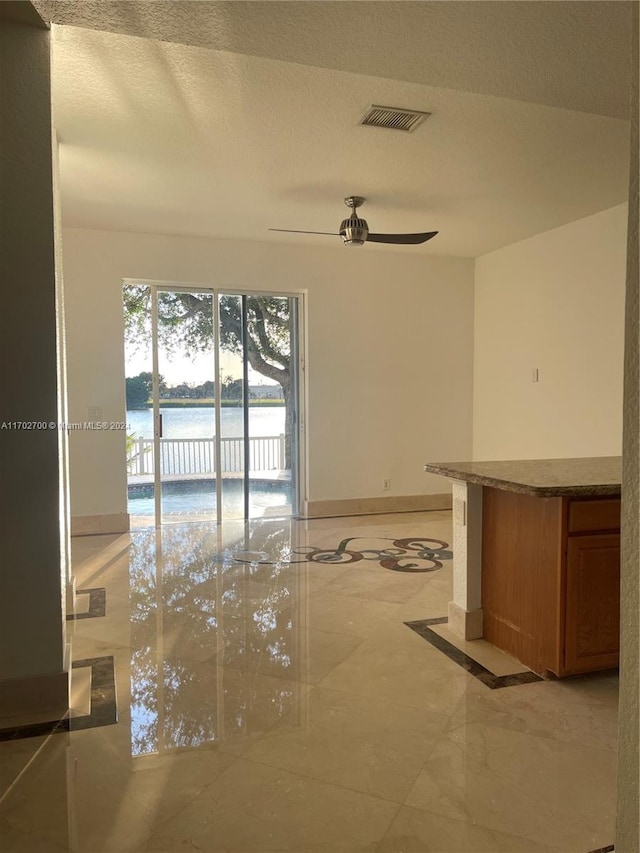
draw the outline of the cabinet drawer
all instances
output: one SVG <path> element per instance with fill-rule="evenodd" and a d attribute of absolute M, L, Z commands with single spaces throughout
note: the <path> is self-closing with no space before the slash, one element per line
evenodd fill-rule
<path fill-rule="evenodd" d="M 569 501 L 568 524 L 568 533 L 576 533 L 620 529 L 621 501 L 617 498 L 612 499 Z"/>

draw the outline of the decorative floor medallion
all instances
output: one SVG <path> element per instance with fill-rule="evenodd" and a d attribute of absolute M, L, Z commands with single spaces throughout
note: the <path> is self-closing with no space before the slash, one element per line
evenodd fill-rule
<path fill-rule="evenodd" d="M 272 565 L 276 563 L 286 565 L 308 562 L 332 564 L 351 564 L 363 561 L 377 561 L 382 568 L 402 572 L 432 572 L 443 568 L 442 560 L 449 560 L 453 558 L 448 543 L 441 540 L 422 537 L 413 537 L 398 539 L 387 539 L 391 546 L 383 548 L 373 548 L 359 547 L 358 543 L 367 544 L 368 540 L 364 537 L 351 537 L 342 540 L 335 548 L 318 548 L 311 545 L 292 549 L 288 555 L 281 555 L 277 560 L 268 560 L 266 552 L 254 551 L 237 551 L 227 552 L 234 562 L 249 564 Z"/>

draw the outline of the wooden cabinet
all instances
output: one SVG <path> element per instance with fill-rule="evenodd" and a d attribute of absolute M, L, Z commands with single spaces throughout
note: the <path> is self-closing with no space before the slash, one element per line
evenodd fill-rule
<path fill-rule="evenodd" d="M 587 533 L 601 531 L 620 531 L 620 522 L 621 504 L 620 499 L 574 499 L 567 502 L 568 518 L 568 534 Z"/>
<path fill-rule="evenodd" d="M 619 614 L 620 580 L 620 534 L 576 535 L 568 538 L 566 572 L 566 602 L 564 668 L 565 673 L 589 672 L 594 670 L 618 666 L 620 621 Z"/>
<path fill-rule="evenodd" d="M 483 491 L 483 536 L 482 589 L 484 638 L 541 674 L 549 672 L 561 676 L 617 667 L 619 644 L 620 544 L 620 499 L 599 499 L 555 497 L 545 498 L 486 487 Z"/>

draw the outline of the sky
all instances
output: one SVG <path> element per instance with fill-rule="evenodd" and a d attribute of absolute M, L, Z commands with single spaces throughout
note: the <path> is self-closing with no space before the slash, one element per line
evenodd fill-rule
<path fill-rule="evenodd" d="M 208 380 L 214 380 L 215 376 L 214 358 L 212 353 L 199 353 L 190 358 L 176 353 L 170 360 L 164 352 L 159 352 L 159 372 L 169 386 L 173 386 L 183 383 L 199 385 Z M 134 352 L 132 348 L 125 346 L 125 376 L 132 377 L 147 371 L 151 372 L 152 368 L 150 350 Z M 221 375 L 223 379 L 230 374 L 235 379 L 242 376 L 241 358 L 236 355 L 232 355 L 222 352 L 220 357 Z M 276 383 L 249 367 L 249 384 L 254 385 L 272 385 Z"/>

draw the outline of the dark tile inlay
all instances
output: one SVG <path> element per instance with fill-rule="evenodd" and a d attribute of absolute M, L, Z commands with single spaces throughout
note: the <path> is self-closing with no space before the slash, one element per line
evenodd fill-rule
<path fill-rule="evenodd" d="M 497 676 L 432 630 L 429 625 L 442 624 L 449 622 L 447 617 L 434 618 L 403 623 L 432 645 L 488 687 L 494 689 L 513 686 L 545 680 L 536 674 L 530 671 L 501 676 Z"/>
<path fill-rule="evenodd" d="M 450 560 L 453 556 L 448 543 L 437 539 L 421 537 L 411 537 L 393 540 L 385 537 L 375 537 L 389 542 L 391 546 L 381 549 L 361 548 L 355 543 L 366 541 L 366 537 L 351 537 L 342 540 L 335 548 L 320 548 L 310 545 L 292 549 L 289 559 L 280 555 L 277 560 L 267 560 L 264 553 L 243 551 L 227 552 L 234 562 L 248 564 L 271 565 L 292 565 L 298 563 L 311 562 L 335 565 L 357 563 L 363 561 L 377 561 L 381 567 L 394 571 L 415 573 L 437 571 L 443 567 L 441 560 Z M 224 561 L 225 555 L 220 558 Z"/>
<path fill-rule="evenodd" d="M 90 714 L 8 728 L 0 730 L 0 741 L 4 741 L 80 730 L 110 725 L 117 723 L 117 711 L 114 666 L 113 656 L 106 656 L 75 661 L 71 666 L 75 668 L 91 667 L 91 710 Z"/>
<path fill-rule="evenodd" d="M 91 618 L 104 617 L 106 614 L 106 588 L 90 588 L 92 589 L 77 590 L 75 595 L 80 595 L 89 594 L 89 608 L 87 612 L 75 614 L 76 613 L 66 615 L 66 620 L 77 620 Z"/>

